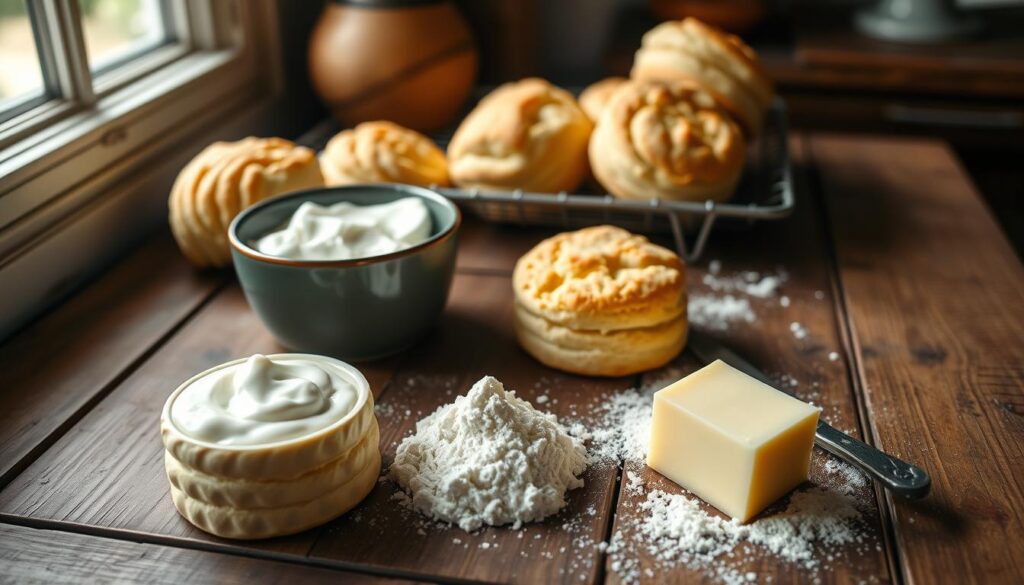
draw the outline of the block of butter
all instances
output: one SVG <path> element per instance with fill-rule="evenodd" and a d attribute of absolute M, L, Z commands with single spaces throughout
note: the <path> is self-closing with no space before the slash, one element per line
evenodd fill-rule
<path fill-rule="evenodd" d="M 646 464 L 735 519 L 745 523 L 772 503 L 807 479 L 819 409 L 772 388 L 717 359 L 700 370 L 657 392 L 654 397 L 652 428 Z"/>

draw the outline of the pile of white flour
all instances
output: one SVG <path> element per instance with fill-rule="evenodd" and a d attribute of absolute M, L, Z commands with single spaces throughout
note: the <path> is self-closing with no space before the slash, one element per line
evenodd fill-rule
<path fill-rule="evenodd" d="M 586 469 L 587 453 L 580 440 L 570 436 L 553 415 L 539 412 L 528 402 L 518 398 L 493 377 L 487 376 L 478 381 L 465 396 L 460 396 L 417 423 L 416 432 L 399 445 L 389 476 L 401 486 L 413 508 L 435 519 L 457 525 L 465 531 L 474 531 L 484 525 L 513 524 L 517 530 L 524 522 L 538 521 L 560 510 L 566 504 L 565 492 L 584 485 L 578 476 Z"/>

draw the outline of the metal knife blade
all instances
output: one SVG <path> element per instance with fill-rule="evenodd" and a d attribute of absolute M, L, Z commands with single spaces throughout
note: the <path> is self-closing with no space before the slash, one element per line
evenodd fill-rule
<path fill-rule="evenodd" d="M 878 449 L 838 430 L 819 418 L 816 434 L 816 444 L 822 448 L 865 472 L 893 493 L 912 498 L 921 498 L 927 495 L 930 489 L 930 478 L 924 470 Z M 718 359 L 771 386 L 776 386 L 765 374 L 735 353 L 704 333 L 690 330 L 687 348 L 702 362 L 710 363 Z"/>

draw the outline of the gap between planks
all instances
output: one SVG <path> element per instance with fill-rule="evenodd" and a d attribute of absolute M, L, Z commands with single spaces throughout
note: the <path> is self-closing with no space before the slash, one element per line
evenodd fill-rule
<path fill-rule="evenodd" d="M 0 522 L 31 527 L 94 535 L 122 540 L 142 542 L 276 560 L 299 564 L 341 569 L 374 575 L 457 583 L 476 583 L 481 581 L 418 572 L 397 568 L 310 557 L 323 533 L 314 534 L 312 546 L 302 555 L 255 549 L 242 545 L 229 545 L 128 529 L 97 526 L 83 523 L 0 513 Z M 211 289 L 210 293 L 185 316 L 170 327 L 134 361 L 122 371 L 71 418 L 47 438 L 46 442 L 32 456 L 19 462 L 19 473 L 51 448 L 71 428 L 105 399 L 121 384 L 141 367 L 218 297 L 230 289 L 232 280 L 227 279 Z M 616 468 L 613 490 L 600 534 L 607 540 L 613 528 L 622 468 Z M 457 270 L 458 274 L 479 278 L 509 280 L 511 275 L 506 271 L 490 271 L 471 268 Z M 405 366 L 406 360 L 404 356 L 396 365 L 390 376 L 380 387 L 377 398 L 383 398 Z M 594 582 L 603 582 L 605 578 L 603 556 L 598 564 Z"/>
<path fill-rule="evenodd" d="M 803 171 L 806 189 L 814 206 L 815 215 L 823 227 L 824 241 L 826 248 L 827 266 L 834 308 L 833 312 L 841 341 L 843 352 L 849 366 L 846 370 L 850 385 L 852 398 L 856 407 L 856 418 L 862 439 L 873 447 L 878 445 L 864 395 L 864 376 L 860 351 L 855 329 L 849 314 L 840 271 L 833 230 L 829 220 L 829 214 L 819 169 L 814 163 L 814 154 L 811 142 L 807 135 L 800 135 L 800 147 L 809 163 Z M 890 494 L 877 481 L 871 481 L 880 517 L 890 579 L 896 585 L 904 583 L 904 570 L 896 541 Z"/>
<path fill-rule="evenodd" d="M 0 490 L 2 490 L 23 471 L 51 447 L 67 432 L 100 403 L 129 376 L 143 364 L 226 288 L 228 280 L 221 280 L 193 307 L 179 320 L 171 325 L 159 337 L 77 409 L 49 433 L 35 446 L 8 469 L 0 478 Z"/>
<path fill-rule="evenodd" d="M 419 582 L 451 583 L 457 585 L 481 585 L 487 582 L 479 581 L 453 579 L 399 570 L 381 570 L 366 565 L 321 559 L 246 547 L 242 544 L 232 545 L 156 534 L 147 532 L 97 526 L 89 524 L 66 522 L 0 513 L 0 523 L 35 529 L 48 530 L 99 537 L 128 542 L 135 542 L 170 547 L 180 549 L 226 554 L 239 557 L 288 563 L 292 565 L 304 566 Z"/>

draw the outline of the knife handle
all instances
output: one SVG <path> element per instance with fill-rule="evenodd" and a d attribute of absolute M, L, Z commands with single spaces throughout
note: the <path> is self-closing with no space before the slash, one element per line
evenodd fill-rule
<path fill-rule="evenodd" d="M 892 492 L 910 498 L 922 498 L 927 495 L 930 489 L 930 478 L 926 472 L 920 468 L 890 455 L 840 431 L 827 423 L 819 420 L 816 432 L 816 443 L 827 451 L 854 465 L 881 483 Z"/>

